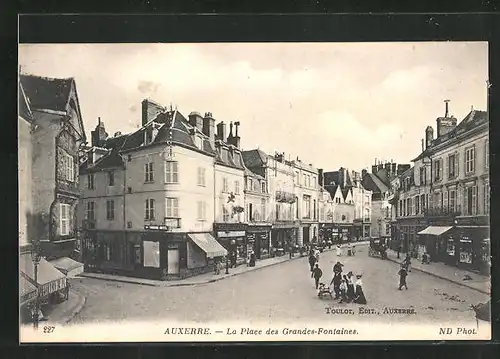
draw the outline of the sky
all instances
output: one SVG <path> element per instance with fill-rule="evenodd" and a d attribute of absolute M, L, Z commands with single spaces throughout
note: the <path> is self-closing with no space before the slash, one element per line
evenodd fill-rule
<path fill-rule="evenodd" d="M 244 150 L 259 148 L 267 153 L 284 152 L 286 158 L 302 160 L 326 171 L 335 170 L 342 166 L 357 171 L 368 168 L 378 160 L 408 163 L 420 153 L 426 126 L 436 126 L 436 118 L 445 114 L 444 99 L 450 100 L 450 113 L 461 121 L 472 109 L 487 110 L 488 48 L 486 42 L 409 42 L 405 43 L 271 43 L 149 44 L 19 44 L 19 62 L 22 72 L 46 77 L 75 78 L 85 130 L 89 138 L 100 116 L 110 136 L 116 132 L 129 133 L 139 128 L 141 121 L 141 101 L 147 97 L 166 106 L 173 105 L 186 117 L 191 111 L 212 113 L 217 122 L 240 121 L 241 146 Z"/>

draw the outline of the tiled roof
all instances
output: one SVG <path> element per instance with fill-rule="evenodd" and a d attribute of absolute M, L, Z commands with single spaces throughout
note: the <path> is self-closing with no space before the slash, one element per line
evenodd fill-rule
<path fill-rule="evenodd" d="M 74 79 L 73 78 L 61 79 L 48 78 L 29 75 L 20 75 L 20 81 L 23 87 L 24 91 L 30 102 L 31 108 L 36 109 L 46 109 L 58 111 L 65 111 Z"/>
<path fill-rule="evenodd" d="M 371 173 L 367 173 L 363 179 L 362 183 L 364 188 L 370 190 L 374 193 L 378 193 L 387 192 L 389 189 L 376 175 Z"/>
<path fill-rule="evenodd" d="M 247 168 L 245 168 L 245 176 L 251 177 L 254 178 L 261 180 L 262 180 L 266 179 L 262 176 L 258 174 L 253 172 Z"/>
<path fill-rule="evenodd" d="M 338 186 L 339 187 L 336 183 L 335 185 L 325 185 L 325 190 L 329 192 L 331 199 L 334 199 Z"/>
<path fill-rule="evenodd" d="M 253 149 L 255 150 L 251 150 L 243 151 L 242 153 L 244 164 L 245 166 L 250 168 L 255 167 L 259 167 L 264 165 L 267 164 L 267 154 L 262 151 L 259 149 Z"/>
<path fill-rule="evenodd" d="M 344 200 L 346 200 L 348 194 L 350 190 L 350 188 L 346 187 L 342 189 L 341 188 L 342 195 Z"/>

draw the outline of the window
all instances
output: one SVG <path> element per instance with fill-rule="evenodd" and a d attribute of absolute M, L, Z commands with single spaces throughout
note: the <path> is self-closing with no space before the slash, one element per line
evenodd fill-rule
<path fill-rule="evenodd" d="M 166 217 L 171 218 L 179 218 L 179 202 L 178 198 L 166 198 Z M 199 216 L 198 215 L 199 219 L 204 219 Z M 200 212 L 197 213 L 200 215 Z"/>
<path fill-rule="evenodd" d="M 425 195 L 422 194 L 420 197 L 420 201 L 421 213 L 424 213 L 425 205 Z"/>
<path fill-rule="evenodd" d="M 108 185 L 110 186 L 114 186 L 114 172 L 108 172 Z"/>
<path fill-rule="evenodd" d="M 253 181 L 250 177 L 248 180 L 247 189 L 249 190 L 253 190 Z"/>
<path fill-rule="evenodd" d="M 406 205 L 406 215 L 409 216 L 411 212 L 411 207 L 410 198 L 409 198 L 405 201 L 407 202 Z"/>
<path fill-rule="evenodd" d="M 198 220 L 206 220 L 206 203 L 203 201 L 198 201 Z"/>
<path fill-rule="evenodd" d="M 455 212 L 456 210 L 456 191 L 454 190 L 450 190 L 448 195 L 449 203 L 449 208 L 451 212 Z"/>
<path fill-rule="evenodd" d="M 440 181 L 442 178 L 442 159 L 437 159 L 439 160 L 435 160 L 433 164 L 434 166 L 434 181 Z"/>
<path fill-rule="evenodd" d="M 280 219 L 280 206 L 278 202 L 276 205 L 276 216 L 275 214 L 276 220 L 278 220 Z"/>
<path fill-rule="evenodd" d="M 60 175 L 63 179 L 67 181 L 74 182 L 75 178 L 74 167 L 75 166 L 74 161 L 74 157 L 69 154 L 65 151 L 61 149 L 61 157 L 60 164 L 61 166 Z"/>
<path fill-rule="evenodd" d="M 248 217 L 249 221 L 253 221 L 254 217 L 253 219 L 253 205 L 254 204 L 250 203 L 248 205 Z"/>
<path fill-rule="evenodd" d="M 465 188 L 464 193 L 464 207 L 465 215 L 473 215 L 477 214 L 477 186 L 471 186 L 473 187 L 469 187 Z"/>
<path fill-rule="evenodd" d="M 89 202 L 87 202 L 87 214 L 86 216 L 87 220 L 91 221 L 95 221 L 95 202 L 91 201 Z"/>
<path fill-rule="evenodd" d="M 239 194 L 240 192 L 240 185 L 239 181 L 235 181 L 235 194 Z"/>
<path fill-rule="evenodd" d="M 70 205 L 68 204 L 60 204 L 60 235 L 69 235 L 70 229 L 69 230 L 70 224 Z"/>
<path fill-rule="evenodd" d="M 88 189 L 94 189 L 94 174 L 92 173 L 87 175 L 87 181 Z"/>
<path fill-rule="evenodd" d="M 307 219 L 311 218 L 311 201 L 309 196 L 305 196 L 303 197 L 304 209 L 303 214 L 303 218 L 307 218 Z"/>
<path fill-rule="evenodd" d="M 151 221 L 155 220 L 155 200 L 153 199 L 146 199 L 145 204 L 145 220 L 147 220 Z"/>
<path fill-rule="evenodd" d="M 223 179 L 223 187 L 222 191 L 224 192 L 228 192 L 229 190 L 228 184 L 228 180 L 225 176 Z"/>
<path fill-rule="evenodd" d="M 107 200 L 106 202 L 106 206 L 107 220 L 114 220 L 114 200 Z"/>
<path fill-rule="evenodd" d="M 261 189 L 262 193 L 266 193 L 266 184 L 267 183 L 263 182 L 261 184 Z"/>
<path fill-rule="evenodd" d="M 226 205 L 222 205 L 223 217 L 223 222 L 228 222 L 230 217 L 229 215 L 229 211 L 228 210 L 225 206 Z"/>
<path fill-rule="evenodd" d="M 176 161 L 169 161 L 165 162 L 165 183 L 178 183 L 179 179 L 178 170 L 178 162 Z"/>
<path fill-rule="evenodd" d="M 316 212 L 317 214 L 316 209 L 316 201 L 314 198 L 313 203 L 313 219 L 316 219 Z"/>
<path fill-rule="evenodd" d="M 474 146 L 465 150 L 465 170 L 466 174 L 473 173 L 475 170 L 475 148 Z"/>
<path fill-rule="evenodd" d="M 206 169 L 202 167 L 198 167 L 197 174 L 197 185 L 200 186 L 206 186 Z"/>
<path fill-rule="evenodd" d="M 312 187 L 315 188 L 316 188 L 316 178 L 314 175 L 312 178 Z"/>
<path fill-rule="evenodd" d="M 457 177 L 458 173 L 458 165 L 457 154 L 453 154 L 449 156 L 448 157 L 448 178 L 451 179 Z"/>
<path fill-rule="evenodd" d="M 296 214 L 296 218 L 299 219 L 299 200 L 297 197 L 295 204 Z"/>
<path fill-rule="evenodd" d="M 425 167 L 421 167 L 420 170 L 420 183 L 421 185 L 425 185 L 426 183 L 426 169 Z"/>
<path fill-rule="evenodd" d="M 399 204 L 397 214 L 398 212 L 398 216 L 402 216 L 402 200 L 399 200 Z"/>
<path fill-rule="evenodd" d="M 145 164 L 145 181 L 146 183 L 153 182 L 154 178 L 154 163 L 152 162 Z"/>
<path fill-rule="evenodd" d="M 489 143 L 488 139 L 485 143 L 485 167 L 488 168 L 489 166 Z"/>
<path fill-rule="evenodd" d="M 265 199 L 261 199 L 261 220 L 264 221 L 266 220 L 266 201 Z"/>
<path fill-rule="evenodd" d="M 415 214 L 419 214 L 420 212 L 420 200 L 419 196 L 417 196 L 414 198 L 415 204 Z"/>
<path fill-rule="evenodd" d="M 484 212 L 485 214 L 489 214 L 490 212 L 490 190 L 489 185 L 490 184 L 486 183 L 484 185 Z"/>

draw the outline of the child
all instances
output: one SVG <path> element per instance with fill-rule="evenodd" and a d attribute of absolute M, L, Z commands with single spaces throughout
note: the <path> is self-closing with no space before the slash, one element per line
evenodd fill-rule
<path fill-rule="evenodd" d="M 347 297 L 346 292 L 347 294 L 347 288 L 346 277 L 345 275 L 343 280 L 342 278 L 342 281 L 339 287 L 340 291 L 340 295 L 341 301 L 340 299 L 339 303 L 347 302 Z"/>

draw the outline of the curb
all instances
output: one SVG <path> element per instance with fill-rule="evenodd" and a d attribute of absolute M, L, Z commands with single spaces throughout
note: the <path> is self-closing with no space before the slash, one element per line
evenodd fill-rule
<path fill-rule="evenodd" d="M 434 273 L 430 271 L 423 270 L 418 268 L 412 267 L 411 269 L 440 279 L 445 280 L 452 283 L 474 290 L 483 294 L 490 295 L 491 295 L 488 291 L 476 288 L 469 285 L 465 283 L 459 282 L 440 275 Z M 394 263 L 399 263 L 396 259 L 386 258 L 390 261 Z"/>
<path fill-rule="evenodd" d="M 79 296 L 80 300 L 78 304 L 75 309 L 71 312 L 70 316 L 64 320 L 64 324 L 68 324 L 71 320 L 73 320 L 75 316 L 79 314 L 84 307 L 86 303 L 87 297 L 74 293 Z"/>
<path fill-rule="evenodd" d="M 104 278 L 92 275 L 92 273 L 81 273 L 78 277 L 83 277 L 109 281 L 113 282 L 117 282 L 157 287 L 170 287 L 193 286 L 207 284 L 216 282 L 228 278 L 266 268 L 270 267 L 291 261 L 296 259 L 303 258 L 307 258 L 307 256 L 302 256 L 298 255 L 291 258 L 285 260 L 268 264 L 268 265 L 256 267 L 255 269 L 234 273 L 227 275 L 223 277 L 215 278 L 198 282 L 188 283 L 177 283 L 174 281 L 166 281 L 156 284 L 130 280 L 125 279 L 109 278 Z M 354 243 L 360 245 L 365 245 L 370 243 L 366 241 L 354 242 Z M 336 248 L 332 248 L 330 249 L 326 249 L 323 251 L 332 251 Z"/>

